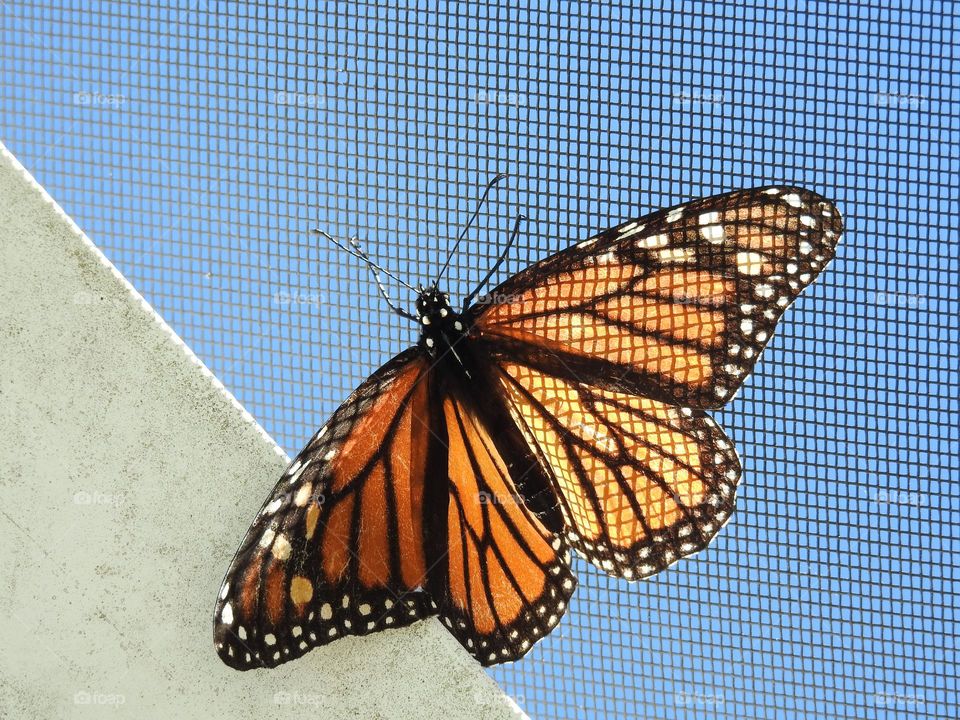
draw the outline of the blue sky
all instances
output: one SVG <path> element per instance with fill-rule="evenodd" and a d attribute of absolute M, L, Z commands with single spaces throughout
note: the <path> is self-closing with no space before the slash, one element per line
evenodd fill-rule
<path fill-rule="evenodd" d="M 385 310 L 365 270 L 307 233 L 317 224 L 337 236 L 357 233 L 384 264 L 413 282 L 435 275 L 484 182 L 501 170 L 513 174 L 452 263 L 446 285 L 455 296 L 484 273 L 517 212 L 531 216 L 505 273 L 626 218 L 706 194 L 779 181 L 804 185 L 837 201 L 848 227 L 835 262 L 790 311 L 743 392 L 718 417 L 738 447 L 745 468 L 736 517 L 708 550 L 647 582 L 628 585 L 578 564 L 581 587 L 562 625 L 523 661 L 491 672 L 536 718 L 651 717 L 941 717 L 956 713 L 956 551 L 960 511 L 957 495 L 958 95 L 954 10 L 939 2 L 922 12 L 876 4 L 795 3 L 787 10 L 730 3 L 560 4 L 560 11 L 459 3 L 440 12 L 332 2 L 323 13 L 221 2 L 200 6 L 174 2 L 164 9 L 119 3 L 66 2 L 63 10 L 10 2 L 1 8 L 0 137 L 288 452 L 293 454 L 367 373 L 415 339 L 415 330 Z"/>

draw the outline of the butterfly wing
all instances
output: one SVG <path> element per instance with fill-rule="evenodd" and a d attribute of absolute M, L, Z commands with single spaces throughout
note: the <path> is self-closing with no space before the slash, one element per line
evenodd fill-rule
<path fill-rule="evenodd" d="M 754 365 L 784 311 L 832 258 L 843 227 L 839 213 L 830 201 L 800 188 L 772 187 L 710 197 L 623 224 L 535 264 L 501 284 L 490 295 L 496 302 L 470 308 L 475 335 L 491 354 L 514 358 L 552 374 L 668 402 L 700 408 L 720 407 L 732 397 Z"/>
<path fill-rule="evenodd" d="M 424 540 L 424 481 L 429 443 L 428 363 L 416 348 L 409 349 L 378 370 L 354 392 L 292 462 L 255 519 L 227 571 L 215 609 L 214 627 L 215 645 L 225 663 L 240 670 L 277 665 L 342 636 L 406 625 L 435 611 L 424 588 L 427 581 L 427 551 Z"/>
<path fill-rule="evenodd" d="M 510 474 L 524 440 L 497 443 L 468 400 L 458 399 L 415 347 L 391 360 L 358 388 L 289 466 L 251 526 L 224 579 L 215 609 L 214 633 L 217 650 L 225 663 L 240 670 L 275 666 L 340 637 L 406 625 L 436 613 L 469 652 L 486 665 L 519 658 L 559 620 L 576 585 L 565 560 L 566 546 L 527 506 Z"/>
<path fill-rule="evenodd" d="M 468 396 L 452 392 L 443 395 L 439 412 L 443 423 L 437 428 L 448 448 L 446 472 L 449 501 L 442 525 L 433 531 L 446 538 L 448 552 L 437 568 L 436 596 L 442 621 L 467 650 L 485 666 L 519 658 L 556 625 L 565 610 L 577 583 L 567 564 L 568 551 L 564 539 L 552 532 L 528 505 L 527 498 L 518 491 L 516 474 L 522 470 L 537 472 L 539 468 L 518 461 L 506 442 L 518 429 L 496 425 L 496 433 L 475 398 L 489 396 L 485 393 Z"/>
<path fill-rule="evenodd" d="M 644 578 L 705 547 L 732 514 L 740 469 L 736 453 L 718 425 L 702 411 L 663 403 L 654 399 L 619 392 L 547 374 L 529 366 L 507 362 L 495 368 L 514 417 L 532 448 L 536 450 L 558 496 L 570 544 L 584 557 L 610 574 L 630 579 Z"/>
<path fill-rule="evenodd" d="M 721 406 L 733 396 L 755 363 L 784 310 L 831 259 L 843 226 L 834 205 L 815 194 L 798 188 L 765 188 L 707 198 L 624 224 L 548 258 L 507 280 L 489 295 L 496 303 L 471 307 L 473 338 L 489 362 L 491 385 L 500 387 L 513 417 L 549 477 L 563 515 L 569 542 L 586 558 L 609 573 L 630 579 L 648 576 L 705 547 L 732 512 L 741 469 L 731 442 L 701 409 Z"/>

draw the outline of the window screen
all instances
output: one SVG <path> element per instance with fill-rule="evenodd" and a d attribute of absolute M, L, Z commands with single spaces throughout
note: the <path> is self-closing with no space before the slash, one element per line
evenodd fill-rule
<path fill-rule="evenodd" d="M 956 590 L 958 503 L 957 251 L 958 97 L 955 6 L 930 2 L 924 11 L 892 8 L 886 2 L 789 4 L 776 9 L 737 2 L 559 3 L 556 9 L 520 9 L 516 3 L 452 4 L 430 11 L 372 3 L 328 3 L 320 13 L 262 3 L 88 3 L 71 0 L 60 3 L 7 2 L 0 9 L 2 47 L 0 137 L 283 447 L 295 453 L 360 380 L 416 337 L 416 328 L 387 311 L 365 267 L 309 233 L 316 226 L 342 238 L 355 234 L 382 264 L 413 283 L 435 276 L 485 183 L 500 171 L 510 173 L 451 262 L 445 285 L 453 295 L 466 293 L 495 259 L 518 212 L 530 217 L 499 277 L 622 220 L 700 196 L 780 181 L 805 186 L 837 201 L 848 226 L 836 260 L 787 314 L 740 396 L 715 415 L 733 439 L 745 466 L 736 515 L 708 549 L 648 581 L 627 584 L 577 561 L 580 589 L 560 626 L 522 661 L 490 672 L 533 718 L 957 717 Z M 410 293 L 391 283 L 396 298 L 409 305 Z"/>

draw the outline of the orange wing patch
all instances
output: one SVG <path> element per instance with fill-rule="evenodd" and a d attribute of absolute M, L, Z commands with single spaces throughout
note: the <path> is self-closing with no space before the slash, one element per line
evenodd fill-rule
<path fill-rule="evenodd" d="M 552 536 L 526 505 L 517 491 L 506 463 L 479 418 L 449 396 L 444 401 L 443 410 L 449 446 L 448 469 L 451 496 L 447 511 L 449 599 L 441 608 L 441 619 L 483 665 L 516 659 L 526 653 L 535 641 L 549 632 L 560 619 L 576 584 L 563 556 L 563 540 Z"/>
<path fill-rule="evenodd" d="M 707 415 L 647 398 L 623 394 L 553 377 L 520 364 L 503 364 L 500 376 L 517 422 L 553 480 L 567 524 L 571 545 L 605 571 L 631 579 L 654 574 L 679 558 L 704 548 L 731 513 L 740 469 L 733 447 Z"/>
<path fill-rule="evenodd" d="M 615 364 L 635 366 L 653 375 L 665 376 L 675 382 L 701 387 L 713 377 L 710 350 L 721 344 L 727 320 L 721 306 L 733 297 L 734 283 L 718 275 L 704 271 L 658 272 L 645 275 L 638 266 L 603 263 L 555 275 L 514 303 L 497 306 L 481 319 L 484 332 L 587 358 L 600 358 Z"/>

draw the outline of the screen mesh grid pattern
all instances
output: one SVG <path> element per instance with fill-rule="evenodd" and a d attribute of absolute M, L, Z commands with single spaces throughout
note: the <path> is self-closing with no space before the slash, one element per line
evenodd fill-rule
<path fill-rule="evenodd" d="M 365 3 L 329 3 L 319 12 L 284 3 L 175 2 L 156 4 L 6 2 L 1 6 L 0 137 L 287 452 L 294 454 L 368 372 L 416 339 L 416 328 L 387 311 L 365 267 L 308 233 L 319 226 L 341 239 L 356 234 L 385 267 L 415 284 L 435 276 L 488 179 L 509 172 L 453 259 L 444 284 L 453 296 L 466 293 L 494 261 L 518 212 L 530 217 L 499 279 L 556 250 L 631 217 L 707 194 L 780 182 L 813 188 L 838 203 L 848 228 L 834 263 L 795 304 L 740 395 L 715 416 L 736 444 L 745 468 L 735 517 L 707 550 L 642 583 L 614 580 L 578 560 L 579 589 L 560 626 L 521 661 L 490 672 L 533 718 L 957 717 L 958 390 L 958 82 L 956 5 L 937 2 L 912 10 L 881 3 L 802 2 L 778 8 L 737 2 L 575 3 L 522 10 L 509 2 L 454 3 L 430 10 Z M 391 293 L 409 306 L 410 293 L 388 282 Z"/>

